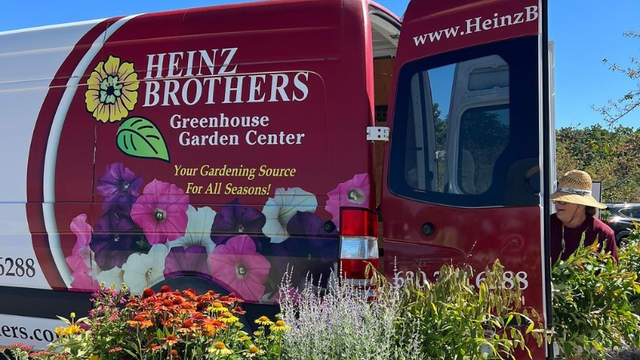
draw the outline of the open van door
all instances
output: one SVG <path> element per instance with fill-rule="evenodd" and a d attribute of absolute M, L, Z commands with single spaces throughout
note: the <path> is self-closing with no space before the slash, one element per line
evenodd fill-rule
<path fill-rule="evenodd" d="M 517 283 L 523 291 L 527 306 L 535 308 L 546 327 L 550 321 L 550 262 L 547 248 L 550 176 L 548 96 L 548 67 L 546 25 L 546 0 L 450 0 L 412 0 L 405 14 L 394 70 L 395 87 L 390 100 L 388 123 L 391 128 L 390 144 L 386 149 L 382 188 L 381 213 L 384 224 L 384 269 L 388 276 L 397 282 L 421 276 L 433 278 L 444 263 L 469 264 L 475 269 L 473 281 L 478 284 L 484 279 L 483 270 L 498 258 L 505 268 L 505 288 L 513 287 Z M 543 359 L 551 355 L 548 349 L 531 343 L 533 359 Z"/>

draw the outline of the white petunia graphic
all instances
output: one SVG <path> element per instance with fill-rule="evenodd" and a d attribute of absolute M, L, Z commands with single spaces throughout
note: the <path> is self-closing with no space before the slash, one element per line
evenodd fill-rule
<path fill-rule="evenodd" d="M 165 259 L 170 249 L 165 244 L 154 244 L 147 254 L 134 253 L 130 255 L 126 262 L 122 267 L 124 271 L 123 279 L 128 286 L 133 295 L 140 295 L 144 289 L 150 287 L 164 279 L 163 273 L 165 266 Z"/>
<path fill-rule="evenodd" d="M 264 234 L 271 239 L 271 243 L 278 243 L 282 242 L 288 238 L 287 225 L 290 219 L 298 212 L 306 212 L 315 213 L 317 206 L 317 198 L 312 194 L 297 187 L 288 189 L 280 188 L 276 189 L 274 197 L 268 199 L 262 211 L 266 218 L 266 222 L 262 229 Z"/>
<path fill-rule="evenodd" d="M 102 271 L 94 277 L 99 283 L 104 283 L 105 287 L 115 286 L 119 290 L 121 289 L 124 281 L 123 276 L 124 273 L 122 269 L 116 266 L 109 270 Z"/>
<path fill-rule="evenodd" d="M 175 240 L 167 242 L 167 245 L 171 248 L 178 246 L 186 248 L 194 246 L 202 246 L 206 248 L 207 254 L 211 254 L 216 245 L 211 238 L 211 231 L 214 220 L 217 213 L 209 207 L 196 208 L 190 205 L 187 211 L 188 221 L 185 235 Z"/>

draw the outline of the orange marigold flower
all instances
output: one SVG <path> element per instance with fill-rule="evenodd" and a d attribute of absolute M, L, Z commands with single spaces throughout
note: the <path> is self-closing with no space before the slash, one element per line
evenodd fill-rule
<path fill-rule="evenodd" d="M 200 312 L 195 312 L 192 317 L 195 320 L 200 320 L 204 319 L 204 315 Z"/>
<path fill-rule="evenodd" d="M 172 290 L 169 286 L 165 285 L 163 286 L 162 286 L 160 291 L 163 293 L 168 293 L 172 291 Z"/>
<path fill-rule="evenodd" d="M 154 296 L 155 294 L 155 293 L 152 289 L 148 288 L 146 288 L 143 290 L 142 297 L 143 299 Z"/>
<path fill-rule="evenodd" d="M 169 334 L 165 339 L 165 345 L 172 346 L 176 344 L 179 340 L 174 334 Z"/>
<path fill-rule="evenodd" d="M 184 290 L 182 294 L 183 294 L 183 296 L 192 300 L 195 300 L 196 298 L 196 293 L 193 289 L 189 288 L 189 289 Z"/>
<path fill-rule="evenodd" d="M 193 320 L 187 319 L 181 325 L 179 330 L 183 332 L 193 332 L 198 330 L 198 326 L 192 321 Z"/>
<path fill-rule="evenodd" d="M 154 324 L 148 318 L 143 315 L 137 315 L 131 320 L 127 321 L 128 324 L 132 326 L 138 326 L 142 329 L 144 329 L 152 326 Z"/>
<path fill-rule="evenodd" d="M 231 311 L 234 313 L 239 315 L 243 315 L 247 312 L 242 309 L 242 307 L 238 306 L 237 306 Z"/>
<path fill-rule="evenodd" d="M 176 359 L 180 358 L 179 357 L 178 351 L 176 349 L 172 349 L 171 352 L 171 358 Z"/>

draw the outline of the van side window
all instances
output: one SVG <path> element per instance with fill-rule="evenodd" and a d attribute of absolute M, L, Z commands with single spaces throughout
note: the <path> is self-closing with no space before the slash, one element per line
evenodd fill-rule
<path fill-rule="evenodd" d="M 406 64 L 400 72 L 397 97 L 392 126 L 391 157 L 389 183 L 392 192 L 430 202 L 463 206 L 488 206 L 538 203 L 536 181 L 530 177 L 536 170 L 539 147 L 537 129 L 538 123 L 537 92 L 535 87 L 537 74 L 523 74 L 521 60 L 499 44 L 484 51 L 461 51 L 459 62 L 454 55 L 436 56 Z M 518 124 L 512 123 L 517 118 Z"/>

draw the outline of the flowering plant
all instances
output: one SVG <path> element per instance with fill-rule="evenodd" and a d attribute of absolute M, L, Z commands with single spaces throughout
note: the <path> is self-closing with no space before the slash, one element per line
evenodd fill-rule
<path fill-rule="evenodd" d="M 72 313 L 70 319 L 60 318 L 67 325 L 55 329 L 59 337 L 51 343 L 48 351 L 35 352 L 27 355 L 33 348 L 16 344 L 6 348 L 17 359 L 36 359 L 105 360 L 128 359 L 148 360 L 157 359 L 225 359 L 229 360 L 248 358 L 269 360 L 281 358 L 283 335 L 290 327 L 281 319 L 274 321 L 264 316 L 255 321 L 260 327 L 253 335 L 246 332 L 240 318 L 245 313 L 239 305 L 243 302 L 233 294 L 221 295 L 211 291 L 198 295 L 192 290 L 173 291 L 166 285 L 157 293 L 147 287 L 141 296 L 131 296 L 126 288 L 103 287 L 93 295 L 93 307 L 88 317 L 78 318 Z"/>

